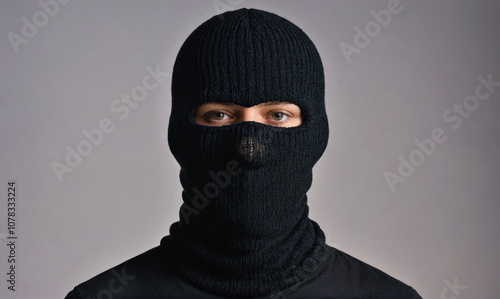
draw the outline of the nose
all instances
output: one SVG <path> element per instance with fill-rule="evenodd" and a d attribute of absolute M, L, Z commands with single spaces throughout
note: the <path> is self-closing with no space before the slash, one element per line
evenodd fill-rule
<path fill-rule="evenodd" d="M 265 148 L 264 144 L 258 139 L 257 138 L 249 137 L 242 137 L 238 145 L 238 151 L 243 157 L 247 162 L 255 162 L 262 158 Z"/>

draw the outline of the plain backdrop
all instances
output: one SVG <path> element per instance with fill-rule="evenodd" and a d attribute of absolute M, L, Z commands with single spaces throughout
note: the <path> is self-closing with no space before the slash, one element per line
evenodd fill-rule
<path fill-rule="evenodd" d="M 500 207 L 500 86 L 480 87 L 479 91 L 484 100 L 474 100 L 480 77 L 500 82 L 500 2 L 456 0 L 427 1 L 396 0 L 350 1 L 263 1 L 241 0 L 193 1 L 89 1 L 75 0 L 49 7 L 50 17 L 37 1 L 2 1 L 0 5 L 0 162 L 0 298 L 61 298 L 76 285 L 113 266 L 158 245 L 162 237 L 169 234 L 169 225 L 177 220 L 181 197 L 178 165 L 168 149 L 167 130 L 170 108 L 170 76 L 166 76 L 126 117 L 111 110 L 112 103 L 138 89 L 149 68 L 171 72 L 176 55 L 183 41 L 199 24 L 223 10 L 253 7 L 277 13 L 301 27 L 315 43 L 322 57 L 326 74 L 326 101 L 331 131 L 328 148 L 314 170 L 313 186 L 308 194 L 311 216 L 324 229 L 329 244 L 358 258 L 411 285 L 425 298 L 500 299 L 499 217 Z M 7 289 L 7 184 L 11 179 L 17 182 L 16 229 L 16 292 Z M 86 138 L 82 131 L 96 130 L 103 119 L 109 119 L 114 129 L 89 149 L 84 147 Z M 89 154 L 58 178 L 52 165 L 66 164 L 67 152 L 79 146 Z M 422 155 L 415 141 L 429 139 L 437 128 L 447 139 Z M 385 176 L 388 171 L 401 177 L 392 191 Z M 389 7 L 398 11 L 381 21 L 374 17 Z M 445 289 L 455 280 L 463 287 L 456 294 Z M 411 159 L 416 166 L 397 166 Z M 469 108 L 459 115 L 458 104 Z M 37 27 L 30 32 L 26 22 Z"/>

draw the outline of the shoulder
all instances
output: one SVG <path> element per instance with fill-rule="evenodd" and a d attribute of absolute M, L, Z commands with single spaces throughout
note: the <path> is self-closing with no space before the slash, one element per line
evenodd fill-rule
<path fill-rule="evenodd" d="M 70 292 L 66 295 L 65 299 L 90 298 L 176 298 L 171 296 L 178 293 L 181 294 L 191 287 L 181 280 L 176 273 L 173 260 L 173 256 L 168 248 L 160 245 L 132 258 L 101 273 L 78 285 Z"/>
<path fill-rule="evenodd" d="M 76 286 L 66 297 L 66 299 L 81 298 L 113 298 L 116 294 L 126 292 L 128 293 L 134 290 L 141 282 L 144 278 L 153 279 L 159 275 L 163 277 L 169 274 L 164 271 L 159 264 L 166 261 L 162 258 L 161 247 L 155 247 L 112 268 L 107 270 Z"/>
<path fill-rule="evenodd" d="M 199 298 L 210 299 L 220 298 L 204 292 L 193 287 L 180 278 L 176 270 L 175 254 L 170 243 L 170 236 L 166 236 L 161 240 L 161 245 L 151 249 L 101 273 L 78 285 L 66 295 L 65 299 L 113 298 L 141 299 L 146 298 Z"/>
<path fill-rule="evenodd" d="M 298 289 L 296 298 L 300 298 L 300 293 L 305 292 L 311 292 L 315 298 L 349 298 L 406 299 L 421 299 L 420 295 L 411 287 L 380 270 L 344 252 L 328 246 L 330 256 L 326 264 L 317 275 Z"/>

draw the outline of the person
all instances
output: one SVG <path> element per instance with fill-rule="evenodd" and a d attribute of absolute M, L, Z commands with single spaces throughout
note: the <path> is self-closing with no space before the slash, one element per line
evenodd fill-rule
<path fill-rule="evenodd" d="M 65 298 L 360 298 L 421 298 L 413 288 L 375 268 L 325 243 L 325 236 L 319 225 L 309 218 L 306 194 L 312 183 L 312 169 L 322 155 L 327 145 L 329 132 L 324 97 L 325 88 L 323 67 L 319 53 L 310 39 L 299 27 L 278 15 L 260 10 L 243 8 L 215 16 L 199 26 L 182 45 L 175 62 L 172 78 L 172 105 L 168 134 L 169 147 L 180 166 L 180 180 L 183 188 L 179 219 L 170 228 L 170 234 L 161 240 L 160 245 L 88 280 L 74 288 Z"/>

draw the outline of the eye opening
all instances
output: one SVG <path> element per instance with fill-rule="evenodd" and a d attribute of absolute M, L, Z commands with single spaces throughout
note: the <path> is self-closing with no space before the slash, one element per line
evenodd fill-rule
<path fill-rule="evenodd" d="M 219 102 L 210 102 L 199 105 L 194 112 L 193 119 L 196 123 L 209 126 L 223 126 L 246 121 L 252 121 L 276 127 L 291 127 L 300 126 L 302 122 L 301 107 L 290 102 L 275 102 L 267 102 L 249 107 L 241 106 L 233 103 Z"/>

